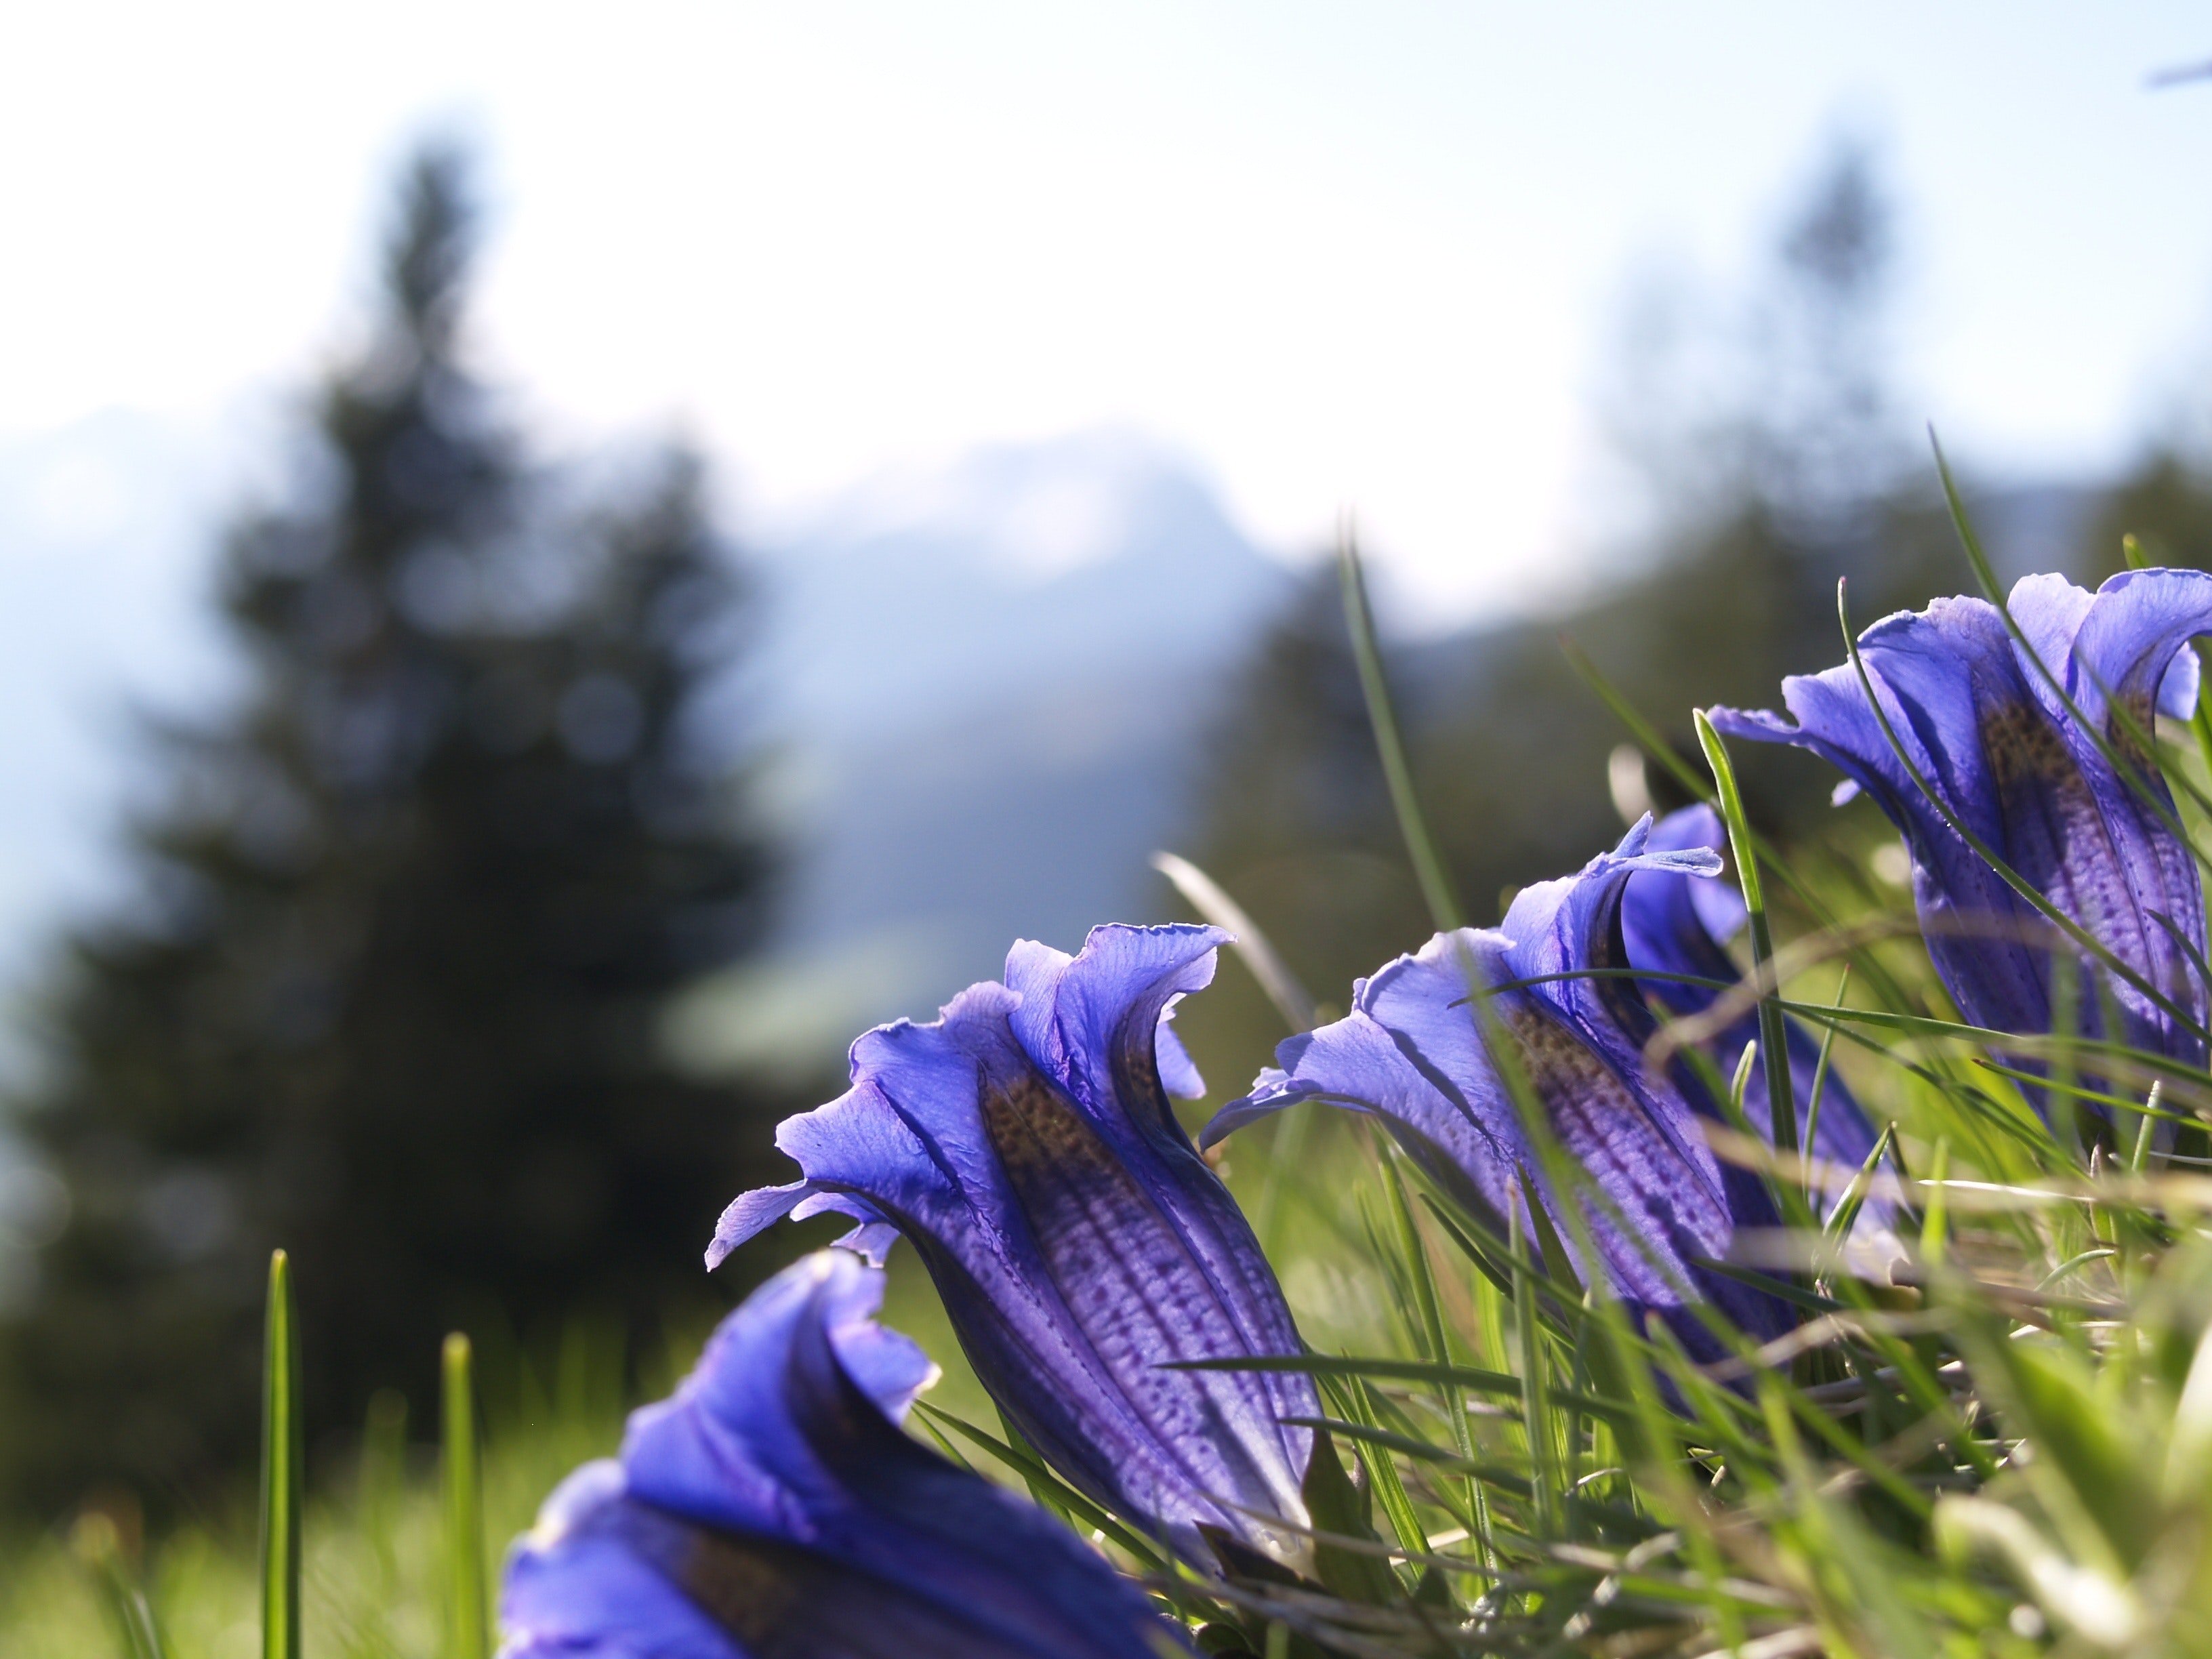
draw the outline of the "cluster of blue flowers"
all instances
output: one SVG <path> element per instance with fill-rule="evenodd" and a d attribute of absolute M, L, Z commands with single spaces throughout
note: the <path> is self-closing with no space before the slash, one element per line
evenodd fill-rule
<path fill-rule="evenodd" d="M 634 1417 L 620 1458 L 578 1471 L 509 1561 L 502 1614 L 513 1659 L 808 1659 L 848 1656 L 1129 1659 L 1188 1650 L 1182 1629 L 1058 1519 L 921 1445 L 898 1422 L 933 1370 L 912 1343 L 875 1325 L 884 1252 L 903 1237 L 927 1266 L 977 1376 L 1018 1434 L 1077 1492 L 1200 1575 L 1312 1577 L 1316 1530 L 1305 1493 L 1321 1403 L 1303 1372 L 1189 1366 L 1301 1354 L 1294 1320 L 1249 1225 L 1171 1109 L 1203 1089 L 1170 1023 L 1177 1001 L 1208 984 L 1224 933 L 1205 927 L 1100 927 L 1074 957 L 1027 941 L 929 1024 L 893 1024 L 859 1039 L 847 1093 L 778 1129 L 801 1179 L 739 1196 L 720 1222 L 709 1267 L 781 1217 L 841 1213 L 854 1230 L 767 1284 L 726 1321 L 676 1397 Z M 1201 1144 L 1307 1100 L 1370 1115 L 1476 1220 L 1561 1250 L 1572 1273 L 1709 1354 L 1715 1314 L 1757 1340 L 1783 1333 L 1801 1316 L 1724 1263 L 1741 1231 L 1778 1224 L 1767 1184 L 1711 1150 L 1705 1127 L 1723 1115 L 1710 1079 L 1757 1035 L 1751 1011 L 1707 1039 L 1704 1064 L 1646 1062 L 1659 1018 L 1705 1014 L 1738 975 L 1724 948 L 1744 909 L 1721 880 L 1721 821 L 1696 806 L 1630 833 L 1573 876 L 1524 890 L 1498 928 L 1445 933 L 1355 985 L 1346 1018 L 1282 1044 L 1278 1064 L 1206 1127 Z M 2212 575 L 2154 569 L 2114 577 L 2093 596 L 2053 577 L 2023 580 L 2005 609 L 1962 598 L 1877 623 L 1844 666 L 1784 684 L 1791 716 L 1715 711 L 1720 732 L 1807 747 L 1836 764 L 1902 831 L 1931 962 L 1968 1022 L 2023 1037 L 2051 1033 L 2058 1007 L 2081 1033 L 2201 1065 L 2207 1051 L 2202 887 L 2147 740 L 2157 714 L 2185 716 L 2197 702 L 2192 637 L 2212 630 Z M 1832 1076 L 1808 1123 L 1816 1048 L 1795 1031 L 1785 1059 L 1803 1139 L 1820 1158 L 1858 1167 L 1875 1142 L 1867 1115 Z M 1766 1085 L 1754 1073 L 1741 1103 L 1753 1127 L 1771 1128 Z M 2065 957 L 2081 994 L 2054 1002 L 2052 961 Z"/>

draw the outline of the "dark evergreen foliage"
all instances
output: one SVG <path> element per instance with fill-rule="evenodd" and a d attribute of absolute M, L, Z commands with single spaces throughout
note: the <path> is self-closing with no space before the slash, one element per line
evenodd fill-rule
<path fill-rule="evenodd" d="M 2151 564 L 2205 568 L 2212 556 L 2212 470 L 2203 457 L 2178 446 L 2160 448 L 2145 459 L 2111 495 L 2087 529 L 2083 550 L 2087 579 L 2093 583 L 2124 568 L 2124 537 L 2135 535 Z"/>
<path fill-rule="evenodd" d="M 594 1305 L 642 1324 L 674 1299 L 708 1295 L 699 1261 L 720 1203 L 765 1173 L 769 1127 L 787 1106 L 675 1077 L 659 1059 L 655 1026 L 669 993 L 757 939 L 770 872 L 763 843 L 745 827 L 729 744 L 699 728 L 703 684 L 726 663 L 744 612 L 735 568 L 707 523 L 698 466 L 678 453 L 633 462 L 587 491 L 570 476 L 532 468 L 459 353 L 475 229 L 460 157 L 431 149 L 404 176 L 374 339 L 322 388 L 316 418 L 323 452 L 303 507 L 246 519 L 222 563 L 222 602 L 251 670 L 242 698 L 219 722 L 158 732 L 172 786 L 132 833 L 145 876 L 138 903 L 75 939 L 52 1005 L 51 1066 L 22 1120 L 34 1149 L 68 1184 L 73 1218 L 40 1261 L 38 1298 L 5 1338 L 9 1380 L 0 1474 L 19 1496 L 50 1506 L 100 1480 L 131 1483 L 157 1504 L 254 1461 L 260 1286 L 269 1249 L 284 1244 L 296 1261 L 313 1425 L 351 1425 L 373 1389 L 400 1384 L 425 1408 L 440 1335 L 455 1326 L 525 1334 Z"/>
<path fill-rule="evenodd" d="M 1209 871 L 1231 882 L 1239 900 L 1269 931 L 1300 980 L 1340 1009 L 1344 987 L 1420 933 L 1425 914 L 1398 836 L 1347 634 L 1339 574 L 1333 563 L 1316 563 L 1243 668 L 1207 748 L 1202 838 L 1194 854 Z M 1244 1014 L 1265 1025 L 1275 1018 L 1241 973 L 1225 975 L 1197 1027 Z M 1243 1082 L 1235 1073 L 1243 1055 L 1218 1060 L 1209 1076 L 1216 1082 Z"/>

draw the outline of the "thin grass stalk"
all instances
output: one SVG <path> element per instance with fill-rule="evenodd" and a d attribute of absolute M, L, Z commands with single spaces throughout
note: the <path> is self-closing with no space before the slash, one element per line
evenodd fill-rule
<path fill-rule="evenodd" d="M 259 1576 L 263 1659 L 301 1659 L 301 1574 L 304 1433 L 301 1409 L 301 1358 L 296 1313 L 288 1253 L 280 1249 L 271 1253 L 267 1288 L 263 1380 L 263 1428 L 261 1454 Z"/>
<path fill-rule="evenodd" d="M 1464 925 L 1464 914 L 1420 810 L 1410 767 L 1383 672 L 1379 641 L 1373 620 L 1355 535 L 1348 517 L 1340 527 L 1339 562 L 1345 611 L 1364 702 L 1395 815 L 1424 899 L 1438 931 L 1451 932 Z"/>
<path fill-rule="evenodd" d="M 1317 1023 L 1315 1001 L 1279 954 L 1267 934 L 1235 899 L 1203 869 L 1176 854 L 1164 850 L 1153 853 L 1150 862 L 1205 921 L 1232 934 L 1231 950 L 1244 963 L 1293 1036 L 1310 1031 Z"/>
<path fill-rule="evenodd" d="M 356 1652 L 380 1658 L 394 1650 L 393 1612 L 402 1602 L 402 1583 L 398 1543 L 406 1482 L 408 1405 L 404 1394 L 386 1387 L 372 1395 L 367 1408 L 360 1449 L 356 1501 L 369 1558 L 368 1604 L 362 1630 L 356 1634 Z"/>
<path fill-rule="evenodd" d="M 122 1659 L 168 1659 L 169 1650 L 163 1629 L 146 1594 L 125 1559 L 115 1523 L 107 1515 L 94 1510 L 81 1517 L 70 1530 L 70 1543 L 74 1553 L 90 1574 L 118 1643 Z"/>
<path fill-rule="evenodd" d="M 1560 643 L 1570 665 L 1606 705 L 1647 754 L 1660 763 L 1694 799 L 1711 805 L 1717 801 L 1712 783 L 1682 759 L 1658 731 L 1608 679 L 1572 640 L 1562 635 Z M 1775 848 L 1753 831 L 1754 846 L 1789 887 L 1818 928 L 1828 933 L 1842 933 L 1842 923 L 1831 907 L 1778 856 Z M 1857 942 L 1849 945 L 1849 957 L 1882 999 L 1901 1011 L 1914 1006 L 1914 1000 L 1888 969 Z"/>
<path fill-rule="evenodd" d="M 1798 1150 L 1799 1136 L 1784 1024 L 1772 969 L 1774 949 L 1759 872 L 1758 854 L 1751 836 L 1738 785 L 1726 747 L 1702 709 L 1693 713 L 1698 738 L 1713 773 L 1722 817 L 1726 827 L 1737 868 L 1738 880 L 1747 913 L 1753 973 L 1759 985 L 1759 1019 L 1770 1109 L 1771 1137 L 1778 1150 L 1788 1155 Z"/>
<path fill-rule="evenodd" d="M 488 1659 L 490 1647 L 490 1619 L 486 1565 L 480 1457 L 474 1405 L 471 1346 L 466 1335 L 456 1332 L 446 1337 L 441 1355 L 441 1470 L 443 1510 L 443 1550 L 447 1595 L 447 1652 L 452 1659 Z"/>
<path fill-rule="evenodd" d="M 1516 1249 L 1514 1291 L 1523 1430 L 1527 1443 L 1534 1528 L 1539 1536 L 1550 1537 L 1557 1528 L 1556 1503 L 1558 1482 L 1552 1455 L 1553 1449 L 1547 1414 L 1548 1411 L 1541 1331 L 1536 1316 L 1534 1275 L 1519 1263 L 1521 1213 L 1518 1206 L 1509 1209 L 1510 1241 Z"/>
<path fill-rule="evenodd" d="M 1804 1147 L 1808 1150 L 1819 1145 L 1817 1133 L 1832 1064 L 1837 1028 L 1832 1025 L 1822 1033 L 1808 1103 L 1803 1139 Z M 1845 962 L 1832 1006 L 1841 1007 L 1849 991 L 1851 965 Z M 1808 1208 L 1813 1201 L 1809 1186 L 1806 1194 Z"/>

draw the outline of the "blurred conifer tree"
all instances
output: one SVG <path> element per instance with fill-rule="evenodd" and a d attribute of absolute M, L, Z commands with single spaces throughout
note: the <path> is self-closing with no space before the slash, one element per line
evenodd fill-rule
<path fill-rule="evenodd" d="M 1381 960 L 1420 928 L 1425 912 L 1398 835 L 1346 630 L 1340 577 L 1334 562 L 1322 562 L 1307 573 L 1234 682 L 1207 748 L 1200 862 L 1218 875 L 1232 876 L 1238 901 L 1267 928 L 1293 970 L 1323 1000 L 1341 1012 L 1348 983 L 1340 969 L 1346 960 Z M 1276 1018 L 1243 975 L 1228 974 L 1197 1016 L 1197 1029 L 1242 1015 L 1266 1025 Z M 1208 1075 L 1235 1076 L 1234 1060 L 1226 1059 Z"/>
<path fill-rule="evenodd" d="M 2123 538 L 2136 535 L 2152 564 L 2203 568 L 2212 565 L 2212 466 L 2197 447 L 2179 440 L 2160 445 L 2125 477 L 2089 521 L 2083 540 L 2084 580 L 2094 585 L 2125 567 Z"/>
<path fill-rule="evenodd" d="M 398 1382 L 425 1407 L 441 1332 L 528 1333 L 582 1307 L 644 1319 L 702 1281 L 698 1261 L 721 1202 L 765 1176 L 770 1125 L 786 1105 L 686 1082 L 663 1066 L 655 1024 L 672 989 L 744 951 L 760 934 L 769 861 L 743 817 L 731 749 L 701 730 L 702 690 L 736 647 L 744 610 L 735 568 L 706 521 L 698 465 L 669 452 L 586 489 L 571 474 L 532 468 L 459 350 L 476 230 L 462 156 L 431 148 L 404 174 L 373 337 L 319 392 L 317 455 L 295 507 L 240 521 L 222 562 L 222 599 L 248 674 L 230 714 L 156 732 L 171 786 L 133 830 L 143 895 L 125 915 L 77 936 L 52 1006 L 50 1066 L 22 1120 L 35 1152 L 67 1182 L 73 1218 L 40 1263 L 36 1300 L 6 1337 L 14 1392 L 0 1439 L 17 1494 L 50 1505 L 100 1480 L 128 1481 L 157 1502 L 252 1467 L 263 1263 L 280 1243 L 295 1260 L 313 1424 L 350 1426 L 373 1389 Z"/>

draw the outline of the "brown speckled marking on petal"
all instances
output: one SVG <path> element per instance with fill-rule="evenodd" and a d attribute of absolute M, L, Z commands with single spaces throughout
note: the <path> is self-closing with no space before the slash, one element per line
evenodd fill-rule
<path fill-rule="evenodd" d="M 671 1577 L 702 1609 L 751 1652 L 764 1651 L 781 1628 L 803 1616 L 804 1573 L 793 1571 L 795 1551 L 699 1526 L 684 1526 L 681 1551 L 672 1552 Z"/>
<path fill-rule="evenodd" d="M 1248 1344 L 1170 1221 L 1073 1103 L 1043 1079 L 1031 1073 L 987 1084 L 981 1102 L 983 1125 L 1043 1261 L 1048 1277 L 1118 1391 L 1161 1445 L 1182 1461 L 1194 1492 L 1272 1492 L 1287 1512 L 1297 1501 L 1298 1480 L 1285 1456 L 1266 1468 L 1251 1462 L 1256 1450 L 1231 1417 L 1272 1419 L 1262 1381 L 1251 1375 L 1167 1370 L 1162 1364 L 1249 1352 Z M 1249 1534 L 1258 1523 L 1242 1516 L 1226 1518 L 1235 1531 Z"/>
<path fill-rule="evenodd" d="M 2130 728 L 2150 734 L 2155 734 L 2155 698 L 2148 691 L 2111 699 L 2112 711 L 2106 720 L 2106 738 L 2114 754 L 2148 780 L 2158 774 L 2154 758 L 2144 751 Z"/>
<path fill-rule="evenodd" d="M 1666 1255 L 1678 1253 L 1686 1239 L 1696 1250 L 1717 1254 L 1725 1249 L 1730 1230 L 1724 1197 L 1694 1152 L 1650 1112 L 1629 1084 L 1571 1029 L 1533 1008 L 1524 1006 L 1505 1012 L 1525 1069 L 1561 1148 L 1628 1217 L 1650 1223 L 1653 1242 L 1666 1241 Z M 1610 1241 L 1613 1270 L 1645 1298 L 1671 1303 L 1680 1294 L 1604 1217 L 1591 1217 L 1601 1239 Z"/>
<path fill-rule="evenodd" d="M 1013 1650 L 985 1626 L 900 1586 L 800 1546 L 677 1519 L 640 1506 L 634 1513 L 633 1530 L 655 1533 L 653 1552 L 674 1583 L 736 1642 L 749 1659 L 915 1659 Z"/>
<path fill-rule="evenodd" d="M 1994 780 L 2001 789 L 2011 788 L 2026 781 L 2051 781 L 2069 775 L 2078 778 L 2078 769 L 2060 734 L 2039 706 L 2026 701 L 1984 702 L 1978 706 L 1980 736 Z"/>
<path fill-rule="evenodd" d="M 2000 850 L 2020 874 L 2039 888 L 2054 905 L 2117 954 L 2138 969 L 2148 967 L 2153 954 L 2120 853 L 2087 779 L 2055 725 L 2032 702 L 1983 706 L 1979 716 L 1981 738 L 1996 788 L 2007 844 Z"/>

